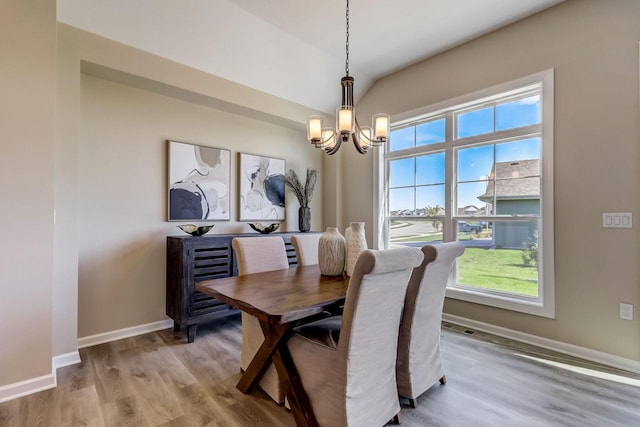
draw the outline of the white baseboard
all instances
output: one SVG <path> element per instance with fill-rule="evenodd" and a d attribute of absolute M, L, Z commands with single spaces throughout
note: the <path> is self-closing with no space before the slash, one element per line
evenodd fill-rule
<path fill-rule="evenodd" d="M 117 340 L 156 331 L 169 328 L 173 326 L 173 320 L 169 319 L 159 321 L 122 329 L 78 338 L 78 348 L 83 348 Z"/>
<path fill-rule="evenodd" d="M 78 350 L 72 352 L 52 357 L 52 373 L 11 384 L 0 386 L 0 403 L 4 402 L 49 389 L 57 386 L 56 369 L 66 366 L 82 362 Z M 169 328 L 173 326 L 173 321 L 170 319 L 160 321 L 94 335 L 78 338 L 78 348 L 82 348 L 143 334 Z"/>
<path fill-rule="evenodd" d="M 41 391 L 56 387 L 57 383 L 55 373 L 51 373 L 46 375 L 7 385 L 0 387 L 0 403 L 1 403 Z"/>
<path fill-rule="evenodd" d="M 52 362 L 54 372 L 59 368 L 76 364 L 81 362 L 81 359 L 78 350 L 72 352 L 55 356 L 53 357 Z"/>
<path fill-rule="evenodd" d="M 466 327 L 532 345 L 598 363 L 634 373 L 640 374 L 640 362 L 630 359 L 566 343 L 545 338 L 497 326 L 454 315 L 443 313 L 442 320 L 446 322 Z"/>

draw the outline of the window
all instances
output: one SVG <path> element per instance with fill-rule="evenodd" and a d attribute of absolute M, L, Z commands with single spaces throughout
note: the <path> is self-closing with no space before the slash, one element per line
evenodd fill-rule
<path fill-rule="evenodd" d="M 382 247 L 405 245 L 418 246 L 446 241 L 459 241 L 465 245 L 465 252 L 456 265 L 447 290 L 448 297 L 470 301 L 548 317 L 554 317 L 553 271 L 553 71 L 549 70 L 473 94 L 406 114 L 392 119 L 391 141 L 381 161 L 379 206 L 384 214 L 380 221 Z"/>

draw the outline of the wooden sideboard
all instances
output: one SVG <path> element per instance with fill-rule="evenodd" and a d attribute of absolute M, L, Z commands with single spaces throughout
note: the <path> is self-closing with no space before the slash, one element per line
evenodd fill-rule
<path fill-rule="evenodd" d="M 194 341 L 198 324 L 204 322 L 238 313 L 235 309 L 195 290 L 195 282 L 237 275 L 237 265 L 231 242 L 234 237 L 253 237 L 258 238 L 266 236 L 255 233 L 243 233 L 241 234 L 230 234 L 208 235 L 198 237 L 184 236 L 167 236 L 166 292 L 166 314 L 174 320 L 174 331 L 179 331 L 182 326 L 186 326 L 188 342 Z M 291 244 L 291 236 L 300 233 L 294 232 L 271 233 L 269 236 L 280 236 L 284 240 L 290 267 L 297 264 L 295 250 Z"/>

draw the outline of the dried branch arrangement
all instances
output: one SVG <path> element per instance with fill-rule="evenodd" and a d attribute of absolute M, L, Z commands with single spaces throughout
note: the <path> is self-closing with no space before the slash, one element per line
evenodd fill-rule
<path fill-rule="evenodd" d="M 304 186 L 302 184 L 294 170 L 289 169 L 285 177 L 285 182 L 287 186 L 294 194 L 298 200 L 300 207 L 308 208 L 311 202 L 315 185 L 317 180 L 317 170 L 313 169 L 307 169 L 306 180 Z"/>

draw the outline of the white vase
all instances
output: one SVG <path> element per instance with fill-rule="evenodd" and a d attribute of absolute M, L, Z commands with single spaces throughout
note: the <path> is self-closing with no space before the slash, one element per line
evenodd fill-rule
<path fill-rule="evenodd" d="M 365 235 L 364 222 L 352 222 L 345 232 L 346 248 L 346 274 L 351 277 L 357 260 L 361 252 L 367 249 L 367 244 Z"/>
<path fill-rule="evenodd" d="M 320 236 L 318 246 L 318 262 L 320 270 L 323 275 L 334 276 L 338 276 L 342 274 L 345 268 L 346 246 L 344 237 L 339 232 L 337 228 L 332 227 L 328 227 L 324 233 Z"/>

